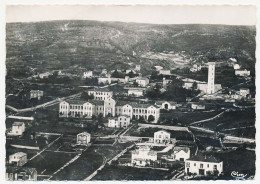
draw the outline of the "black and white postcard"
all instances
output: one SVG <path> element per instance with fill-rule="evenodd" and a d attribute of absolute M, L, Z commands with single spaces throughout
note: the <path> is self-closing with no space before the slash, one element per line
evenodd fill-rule
<path fill-rule="evenodd" d="M 144 5 L 35 5 L 7 5 L 5 15 L 5 47 L 6 51 L 5 64 L 5 116 L 2 121 L 5 126 L 5 180 L 38 181 L 96 181 L 179 180 L 184 182 L 190 180 L 254 180 L 256 173 L 256 113 L 255 109 L 256 101 L 256 5 L 244 5 Z"/>

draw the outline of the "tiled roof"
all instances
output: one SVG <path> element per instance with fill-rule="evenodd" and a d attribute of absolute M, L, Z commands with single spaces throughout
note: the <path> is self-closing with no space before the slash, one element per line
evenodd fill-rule
<path fill-rule="evenodd" d="M 83 132 L 76 135 L 90 135 L 88 136 L 92 135 L 87 132 Z"/>
<path fill-rule="evenodd" d="M 143 104 L 135 102 L 130 102 L 132 103 L 128 103 L 134 108 L 147 108 L 151 106 L 155 106 L 151 104 Z"/>
<path fill-rule="evenodd" d="M 20 157 L 28 155 L 27 154 L 22 152 L 18 152 L 11 155 L 14 155 L 18 157 L 19 156 Z"/>
<path fill-rule="evenodd" d="M 189 161 L 194 161 L 209 162 L 217 163 L 222 162 L 220 160 L 215 157 L 211 156 L 208 156 L 199 154 L 197 155 L 192 157 L 192 158 L 186 160 Z"/>
<path fill-rule="evenodd" d="M 171 103 L 169 104 L 171 105 L 176 105 L 177 103 L 178 102 L 168 101 L 156 101 L 156 103 L 155 101 L 156 105 L 161 105 L 165 102 Z"/>
<path fill-rule="evenodd" d="M 105 92 L 112 92 L 110 91 L 106 88 L 95 88 L 87 91 L 92 91 Z"/>
<path fill-rule="evenodd" d="M 187 147 L 183 147 L 177 146 L 173 148 L 173 151 L 180 152 L 182 150 L 187 153 L 190 149 Z"/>
<path fill-rule="evenodd" d="M 66 100 L 66 102 L 70 103 L 68 104 L 77 105 L 82 105 L 87 102 L 83 100 Z"/>
<path fill-rule="evenodd" d="M 170 134 L 170 132 L 163 130 L 158 130 L 160 131 L 156 131 L 155 133 L 163 131 L 164 132 Z"/>
<path fill-rule="evenodd" d="M 25 123 L 23 122 L 15 122 L 14 121 L 13 126 L 21 126 Z"/>

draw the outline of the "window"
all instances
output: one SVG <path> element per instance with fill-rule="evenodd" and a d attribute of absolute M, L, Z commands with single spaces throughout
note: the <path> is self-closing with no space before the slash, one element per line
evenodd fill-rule
<path fill-rule="evenodd" d="M 196 166 L 196 163 L 194 163 L 194 166 Z"/>
<path fill-rule="evenodd" d="M 186 162 L 186 167 L 190 167 L 190 162 Z"/>
<path fill-rule="evenodd" d="M 209 168 L 209 164 L 207 164 L 208 169 Z"/>
<path fill-rule="evenodd" d="M 217 169 L 217 165 L 214 165 L 213 168 L 215 171 Z"/>
<path fill-rule="evenodd" d="M 203 164 L 200 164 L 200 168 L 203 168 Z"/>

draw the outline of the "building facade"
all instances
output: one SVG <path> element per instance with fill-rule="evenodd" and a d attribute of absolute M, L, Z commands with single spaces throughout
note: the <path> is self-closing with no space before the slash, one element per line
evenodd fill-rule
<path fill-rule="evenodd" d="M 185 147 L 177 146 L 173 148 L 173 153 L 171 155 L 173 159 L 173 160 L 184 161 L 190 158 L 190 149 L 187 147 Z"/>
<path fill-rule="evenodd" d="M 83 73 L 83 78 L 89 78 L 93 77 L 93 71 L 87 71 Z"/>
<path fill-rule="evenodd" d="M 136 81 L 137 82 L 139 86 L 144 87 L 146 87 L 149 83 L 149 79 L 147 78 L 140 78 L 136 79 Z"/>
<path fill-rule="evenodd" d="M 175 102 L 161 101 L 156 101 L 155 104 L 157 106 L 161 109 L 170 110 L 176 109 L 177 103 Z"/>
<path fill-rule="evenodd" d="M 91 135 L 90 134 L 86 132 L 82 132 L 82 133 L 77 134 L 77 144 L 80 145 L 88 145 L 91 139 Z"/>
<path fill-rule="evenodd" d="M 15 122 L 12 124 L 12 128 L 10 132 L 8 132 L 8 135 L 15 136 L 19 136 L 23 135 L 23 134 L 25 131 L 25 123 L 23 122 Z"/>
<path fill-rule="evenodd" d="M 144 95 L 143 90 L 144 89 L 136 88 L 130 88 L 132 89 L 128 89 L 128 96 L 142 97 Z"/>
<path fill-rule="evenodd" d="M 43 96 L 43 91 L 41 90 L 31 90 L 30 93 L 30 99 L 36 99 L 40 100 Z"/>
<path fill-rule="evenodd" d="M 160 130 L 154 133 L 154 143 L 161 144 L 165 144 L 170 143 L 170 133 L 164 130 Z"/>
<path fill-rule="evenodd" d="M 187 159 L 185 161 L 185 172 L 186 174 L 191 173 L 198 175 L 204 176 L 207 175 L 213 175 L 217 176 L 221 174 L 223 171 L 223 161 L 218 161 L 216 158 L 207 156 L 198 155 L 193 158 Z"/>
<path fill-rule="evenodd" d="M 69 100 L 61 102 L 59 106 L 59 116 L 62 117 L 70 117 L 81 118 L 83 117 L 87 118 L 91 118 L 93 115 L 97 116 L 101 113 L 104 117 L 108 116 L 113 117 L 123 115 L 129 116 L 131 120 L 132 119 L 140 119 L 141 117 L 148 121 L 152 123 L 157 123 L 159 119 L 160 115 L 160 108 L 159 108 L 154 105 L 149 104 L 133 103 L 122 103 L 118 102 L 118 104 L 113 98 L 109 98 L 103 101 L 91 101 L 87 102 L 75 100 Z"/>
<path fill-rule="evenodd" d="M 14 166 L 23 166 L 26 162 L 27 164 L 27 154 L 22 152 L 18 152 L 16 153 L 15 153 L 9 156 L 9 164 L 13 165 Z"/>
<path fill-rule="evenodd" d="M 130 124 L 130 117 L 125 115 L 120 115 L 122 116 L 108 118 L 108 127 L 115 128 L 127 128 Z"/>
<path fill-rule="evenodd" d="M 96 89 L 90 90 L 88 91 L 88 95 L 93 95 L 95 100 L 103 100 L 103 101 L 107 99 L 112 97 L 113 96 L 113 92 L 108 90 L 109 89 L 103 88 L 98 88 Z"/>

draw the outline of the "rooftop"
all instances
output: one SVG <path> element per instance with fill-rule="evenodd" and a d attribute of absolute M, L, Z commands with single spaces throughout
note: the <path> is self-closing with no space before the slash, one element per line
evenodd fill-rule
<path fill-rule="evenodd" d="M 177 146 L 173 148 L 173 151 L 180 152 L 182 150 L 187 153 L 190 149 L 187 147 L 185 147 Z"/>
<path fill-rule="evenodd" d="M 189 161 L 195 161 L 208 162 L 217 163 L 222 162 L 220 160 L 212 156 L 210 156 L 198 154 L 198 155 L 192 157 L 192 158 L 186 160 Z"/>
<path fill-rule="evenodd" d="M 25 123 L 23 122 L 15 122 L 14 121 L 13 126 L 21 126 Z"/>
<path fill-rule="evenodd" d="M 160 131 L 153 132 L 156 133 L 160 132 L 163 131 L 162 132 L 170 134 L 168 131 L 163 130 L 158 130 Z"/>
<path fill-rule="evenodd" d="M 83 132 L 76 135 L 90 135 L 88 136 L 92 135 L 87 132 Z"/>
<path fill-rule="evenodd" d="M 112 92 L 110 91 L 106 88 L 95 88 L 87 91 L 93 91 L 106 92 Z"/>
<path fill-rule="evenodd" d="M 22 152 L 18 152 L 11 155 L 14 155 L 18 157 L 22 157 L 27 155 L 27 154 Z"/>

